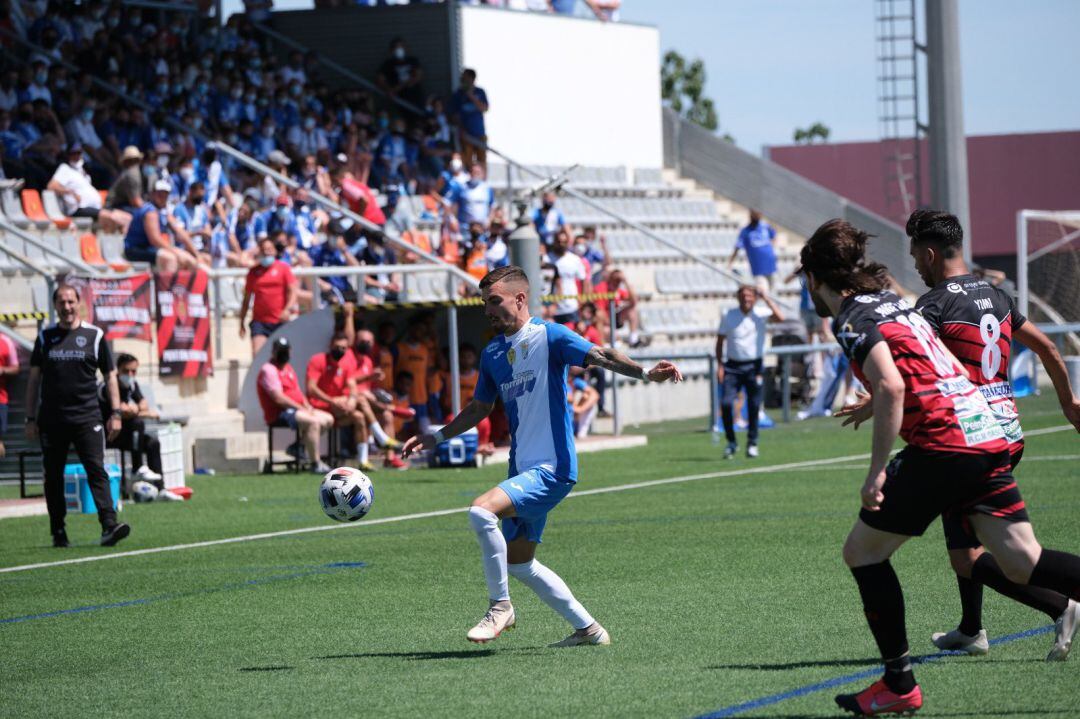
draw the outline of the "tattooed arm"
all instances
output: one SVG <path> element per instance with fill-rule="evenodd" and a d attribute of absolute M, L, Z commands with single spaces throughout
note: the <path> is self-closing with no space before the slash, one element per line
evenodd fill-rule
<path fill-rule="evenodd" d="M 612 347 L 593 346 L 586 355 L 585 366 L 594 366 L 636 379 L 641 379 L 647 382 L 663 382 L 671 379 L 676 382 L 682 381 L 683 376 L 680 370 L 672 363 L 666 360 L 661 360 L 651 369 L 647 371 L 640 365 L 618 350 Z"/>

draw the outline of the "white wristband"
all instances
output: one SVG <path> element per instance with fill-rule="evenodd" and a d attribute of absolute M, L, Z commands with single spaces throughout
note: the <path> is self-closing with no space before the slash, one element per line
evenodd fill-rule
<path fill-rule="evenodd" d="M 641 381 L 646 384 L 651 382 L 651 381 L 648 376 L 647 372 L 643 372 L 643 374 L 641 378 Z"/>
<path fill-rule="evenodd" d="M 446 440 L 441 429 L 432 434 L 435 444 L 440 444 Z"/>

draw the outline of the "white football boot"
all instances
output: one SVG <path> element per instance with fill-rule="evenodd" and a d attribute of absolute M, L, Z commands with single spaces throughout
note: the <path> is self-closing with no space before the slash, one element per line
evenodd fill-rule
<path fill-rule="evenodd" d="M 1073 600 L 1069 600 L 1067 610 L 1055 621 L 1055 644 L 1047 657 L 1047 661 L 1065 661 L 1069 655 L 1073 639 L 1080 626 L 1080 604 Z"/>
<path fill-rule="evenodd" d="M 965 652 L 970 655 L 986 655 L 989 651 L 989 643 L 985 629 L 980 630 L 976 636 L 969 636 L 955 629 L 945 633 L 933 633 L 932 638 L 932 643 L 941 650 Z"/>
<path fill-rule="evenodd" d="M 468 640 L 477 643 L 484 643 L 494 640 L 505 630 L 513 629 L 516 623 L 516 618 L 514 610 L 511 604 L 507 599 L 502 601 L 492 601 L 489 609 L 482 620 L 467 633 Z"/>
<path fill-rule="evenodd" d="M 577 630 L 563 640 L 549 645 L 549 647 L 568 647 L 586 645 L 609 645 L 611 641 L 610 635 L 602 626 L 596 623 L 594 628 L 588 628 Z"/>

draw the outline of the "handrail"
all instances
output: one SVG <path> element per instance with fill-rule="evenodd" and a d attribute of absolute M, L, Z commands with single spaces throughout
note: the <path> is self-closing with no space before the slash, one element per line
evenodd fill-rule
<path fill-rule="evenodd" d="M 341 205 L 310 189 L 307 191 L 311 199 L 323 206 L 341 214 L 368 230 L 381 236 L 386 241 L 398 248 L 416 255 L 450 272 L 474 288 L 478 288 L 478 281 L 455 265 L 449 263 L 435 255 L 422 250 L 406 242 L 387 235 L 381 227 L 356 213 L 346 206 Z M 212 145 L 254 170 L 294 189 L 300 189 L 301 185 L 291 178 L 254 159 L 223 142 L 215 141 Z"/>
<path fill-rule="evenodd" d="M 34 245 L 45 253 L 62 259 L 66 265 L 70 265 L 93 276 L 99 276 L 102 272 L 78 258 L 70 257 L 61 251 L 52 247 L 13 225 L 7 219 L 0 219 L 0 228 Z"/>
<path fill-rule="evenodd" d="M 21 253 L 9 248 L 5 243 L 0 243 L 0 250 L 35 274 L 40 275 L 45 280 L 49 295 L 51 295 L 55 288 L 55 280 L 52 272 L 40 266 L 35 262 Z M 50 303 L 48 311 L 49 321 L 55 321 L 55 309 Z M 6 229 L 10 225 L 4 220 L 0 220 L 0 229 Z"/>
<path fill-rule="evenodd" d="M 571 187 L 562 185 L 563 192 L 623 224 L 676 251 L 688 259 L 740 284 L 746 281 L 732 272 L 702 257 L 696 255 L 640 223 L 634 221 L 594 200 L 590 197 Z M 359 74 L 316 52 L 315 56 L 317 61 L 345 77 L 365 87 L 397 105 L 415 114 L 424 115 L 424 110 L 399 97 L 389 95 L 376 85 Z M 489 152 L 521 171 L 539 179 L 547 179 L 543 174 L 511 158 L 481 139 L 468 135 L 464 135 L 471 144 L 482 146 Z M 251 23 L 255 28 L 301 52 L 311 52 L 310 48 L 260 23 Z"/>
<path fill-rule="evenodd" d="M 303 267 L 291 267 L 292 275 L 306 277 L 321 277 L 390 274 L 396 273 L 409 274 L 416 274 L 436 272 L 451 272 L 450 268 L 432 265 L 412 264 L 395 264 L 391 265 L 364 265 L 327 267 L 323 266 Z M 248 274 L 249 268 L 212 268 L 206 271 L 210 279 L 230 277 L 244 277 Z"/>

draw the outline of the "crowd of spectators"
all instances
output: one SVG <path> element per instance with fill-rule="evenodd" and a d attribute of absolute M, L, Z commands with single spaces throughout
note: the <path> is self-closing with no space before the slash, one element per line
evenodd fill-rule
<path fill-rule="evenodd" d="M 499 7 L 514 10 L 527 11 L 565 15 L 575 15 L 578 5 L 578 0 L 459 0 L 460 4 L 478 6 Z M 424 3 L 441 2 L 445 0 L 315 0 L 315 8 L 330 8 L 360 6 L 365 7 L 406 5 L 414 3 Z M 580 4 L 594 15 L 596 19 L 605 22 L 618 22 L 621 0 L 582 0 Z M 262 11 L 269 8 L 272 0 L 245 0 L 245 4 L 248 8 Z"/>

